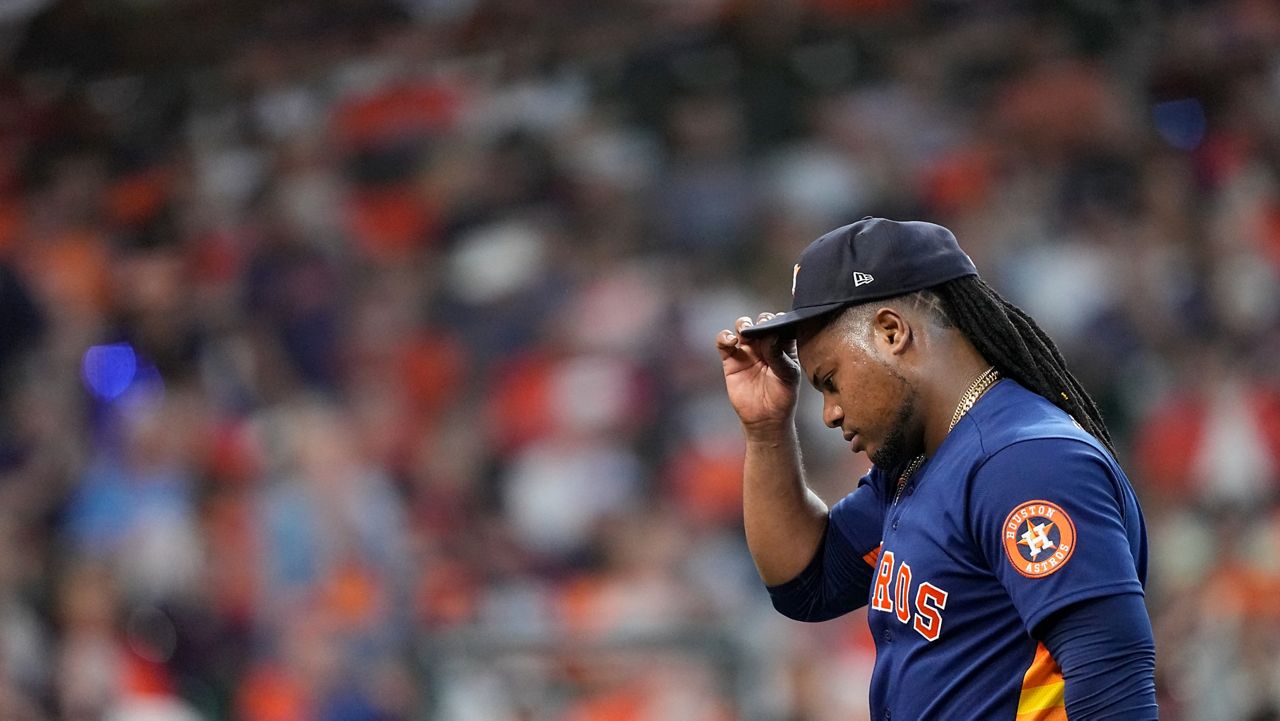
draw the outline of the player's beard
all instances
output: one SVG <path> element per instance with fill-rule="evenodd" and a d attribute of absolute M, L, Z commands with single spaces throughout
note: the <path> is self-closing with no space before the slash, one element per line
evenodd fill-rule
<path fill-rule="evenodd" d="M 870 459 L 877 467 L 885 469 L 904 468 L 917 453 L 911 450 L 907 440 L 907 435 L 918 399 L 919 395 L 915 387 L 900 374 L 890 368 L 891 373 L 902 389 L 902 399 L 886 432 L 884 442 L 870 454 Z"/>

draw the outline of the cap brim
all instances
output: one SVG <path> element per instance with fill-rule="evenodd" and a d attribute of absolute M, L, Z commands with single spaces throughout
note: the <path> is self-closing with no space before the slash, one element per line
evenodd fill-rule
<path fill-rule="evenodd" d="M 837 310 L 849 304 L 842 301 L 833 303 L 811 306 L 782 313 L 767 321 L 747 327 L 741 330 L 740 335 L 747 338 L 751 339 L 772 335 L 778 335 L 788 337 L 794 336 L 798 326 L 805 321 L 819 317 Z"/>

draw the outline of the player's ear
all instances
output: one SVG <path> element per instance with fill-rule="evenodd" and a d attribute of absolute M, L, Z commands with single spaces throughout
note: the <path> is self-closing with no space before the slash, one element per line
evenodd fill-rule
<path fill-rule="evenodd" d="M 872 326 L 876 344 L 888 353 L 894 355 L 901 354 L 906 348 L 912 338 L 912 329 L 907 319 L 895 310 L 888 307 L 882 307 L 873 315 Z"/>

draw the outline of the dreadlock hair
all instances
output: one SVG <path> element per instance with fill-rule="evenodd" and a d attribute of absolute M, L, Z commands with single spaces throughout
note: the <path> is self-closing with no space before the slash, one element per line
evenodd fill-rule
<path fill-rule="evenodd" d="M 908 295 L 910 302 L 928 311 L 941 325 L 958 329 L 1002 376 L 1011 378 L 1050 401 L 1069 414 L 1089 433 L 1099 440 L 1114 455 L 1112 441 L 1097 405 L 1070 371 L 1054 342 L 1025 311 L 1009 302 L 977 276 L 966 276 Z"/>

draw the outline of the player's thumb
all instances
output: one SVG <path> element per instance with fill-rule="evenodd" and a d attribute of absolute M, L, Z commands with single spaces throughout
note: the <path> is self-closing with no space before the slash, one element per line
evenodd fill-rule
<path fill-rule="evenodd" d="M 794 341 L 786 338 L 775 337 L 768 340 L 764 355 L 765 361 L 779 378 L 791 385 L 798 384 L 800 376 L 800 366 L 793 353 Z"/>

